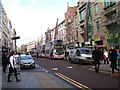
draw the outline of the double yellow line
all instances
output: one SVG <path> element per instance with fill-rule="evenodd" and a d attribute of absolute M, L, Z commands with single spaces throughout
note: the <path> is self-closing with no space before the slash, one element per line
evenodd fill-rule
<path fill-rule="evenodd" d="M 92 89 L 76 81 L 72 79 L 71 79 L 68 77 L 60 73 L 55 73 L 55 75 L 63 79 L 64 80 L 65 80 L 79 88 L 83 90 L 92 90 Z"/>

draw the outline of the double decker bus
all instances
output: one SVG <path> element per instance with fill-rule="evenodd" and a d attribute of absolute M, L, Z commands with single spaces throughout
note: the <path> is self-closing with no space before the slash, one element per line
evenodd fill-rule
<path fill-rule="evenodd" d="M 65 50 L 64 47 L 64 42 L 61 40 L 55 40 L 51 42 L 48 42 L 45 47 L 45 53 L 47 58 L 54 59 L 64 59 L 65 58 L 64 53 L 65 53 L 64 50 Z"/>

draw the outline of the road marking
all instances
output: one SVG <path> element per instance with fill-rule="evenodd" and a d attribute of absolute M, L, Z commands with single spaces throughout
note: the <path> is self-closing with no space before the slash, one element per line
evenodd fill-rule
<path fill-rule="evenodd" d="M 35 64 L 35 65 L 37 69 L 37 71 L 43 71 L 47 73 L 48 73 L 48 71 L 44 69 L 43 69 L 37 64 Z"/>
<path fill-rule="evenodd" d="M 65 68 L 71 69 L 73 67 L 69 66 Z"/>
<path fill-rule="evenodd" d="M 60 73 L 56 73 L 54 74 L 61 78 L 65 80 L 79 88 L 83 89 L 84 90 L 92 90 L 92 89 L 76 81 L 72 79 L 71 79 L 68 77 Z"/>
<path fill-rule="evenodd" d="M 95 66 L 90 67 L 93 68 L 95 68 Z"/>
<path fill-rule="evenodd" d="M 83 68 L 88 68 L 85 66 L 80 66 Z"/>
<path fill-rule="evenodd" d="M 110 72 L 99 70 L 99 72 L 106 73 L 107 74 L 111 74 L 111 72 Z M 92 71 L 96 71 L 93 69 L 88 69 L 88 70 Z"/>
<path fill-rule="evenodd" d="M 59 70 L 56 68 L 51 68 L 51 69 L 57 71 L 55 70 Z"/>

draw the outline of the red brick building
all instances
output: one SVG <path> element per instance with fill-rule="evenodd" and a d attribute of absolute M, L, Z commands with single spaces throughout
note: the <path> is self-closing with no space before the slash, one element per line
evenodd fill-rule
<path fill-rule="evenodd" d="M 75 35 L 74 22 L 74 13 L 78 12 L 77 11 L 77 6 L 71 7 L 70 8 L 68 4 L 67 8 L 67 12 L 65 14 L 65 20 L 66 34 L 66 43 L 67 41 L 66 46 L 74 46 L 75 44 Z"/>

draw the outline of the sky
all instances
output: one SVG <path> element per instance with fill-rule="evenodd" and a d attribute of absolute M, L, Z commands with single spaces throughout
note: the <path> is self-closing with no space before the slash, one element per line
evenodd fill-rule
<path fill-rule="evenodd" d="M 77 5 L 77 2 L 80 0 L 3 0 L 2 3 L 4 8 L 5 8 L 8 18 L 11 20 L 13 28 L 15 28 L 16 32 L 17 32 L 17 36 L 20 36 L 20 38 L 21 39 L 17 40 L 17 45 L 18 47 L 22 45 L 22 44 L 26 44 L 34 40 L 39 40 L 37 39 L 41 37 L 42 33 L 43 34 L 47 31 L 48 27 L 51 29 L 53 29 L 54 28 L 56 24 L 57 18 L 59 18 L 58 24 L 59 23 L 64 20 L 65 16 L 64 15 L 67 10 L 67 2 L 69 2 L 69 6 L 72 7 Z"/>

